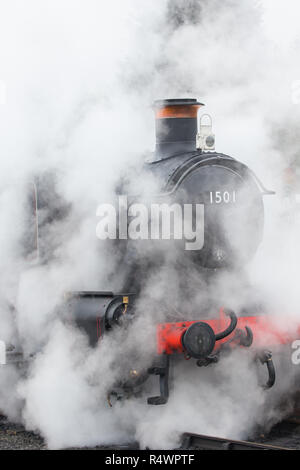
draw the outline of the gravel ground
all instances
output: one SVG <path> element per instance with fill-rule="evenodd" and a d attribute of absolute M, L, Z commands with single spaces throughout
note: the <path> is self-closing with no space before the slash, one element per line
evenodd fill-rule
<path fill-rule="evenodd" d="M 0 415 L 0 450 L 42 450 L 47 448 L 45 443 L 42 438 L 38 435 L 34 433 L 26 431 L 22 425 L 18 424 L 11 423 L 4 417 Z"/>
<path fill-rule="evenodd" d="M 42 437 L 35 433 L 24 430 L 26 429 L 23 426 L 17 423 L 12 423 L 8 421 L 5 417 L 0 415 L 0 450 L 47 450 L 47 446 L 45 442 Z M 87 449 L 91 450 L 108 450 L 112 449 L 116 450 L 129 449 L 138 449 L 138 443 L 133 443 L 128 446 L 120 446 L 116 445 L 109 447 L 99 446 Z M 83 450 L 88 448 L 80 448 Z M 75 448 L 73 448 L 79 450 L 81 449 Z"/>
<path fill-rule="evenodd" d="M 0 450 L 47 450 L 46 442 L 36 433 L 26 431 L 22 425 L 9 422 L 4 416 L 0 416 Z M 262 436 L 256 441 L 264 443 L 296 449 L 300 450 L 300 424 L 298 424 L 287 422 L 283 422 L 274 427 L 268 436 Z M 108 450 L 112 449 L 116 450 L 127 449 L 138 449 L 138 443 L 133 443 L 128 446 L 114 446 L 106 447 L 100 446 L 89 449 L 91 450 Z"/>
<path fill-rule="evenodd" d="M 259 439 L 260 442 L 270 444 L 276 446 L 280 446 L 294 449 L 299 451 L 300 447 L 300 422 L 283 421 L 285 422 L 277 424 L 270 432 L 266 437 Z"/>

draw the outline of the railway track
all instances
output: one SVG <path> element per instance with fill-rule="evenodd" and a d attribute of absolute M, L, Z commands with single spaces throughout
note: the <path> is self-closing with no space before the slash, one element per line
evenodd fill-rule
<path fill-rule="evenodd" d="M 274 450 L 294 450 L 293 448 L 277 446 L 269 444 L 255 442 L 234 440 L 214 437 L 212 436 L 201 435 L 188 433 L 185 433 L 182 438 L 182 444 L 181 448 L 188 450 Z"/>

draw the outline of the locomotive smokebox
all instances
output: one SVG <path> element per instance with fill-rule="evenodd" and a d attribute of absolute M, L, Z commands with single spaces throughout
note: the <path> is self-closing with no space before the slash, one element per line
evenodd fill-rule
<path fill-rule="evenodd" d="M 156 127 L 156 139 L 155 160 L 161 160 L 182 153 L 193 152 L 196 150 L 197 118 L 198 110 L 203 104 L 194 99 L 167 99 L 165 100 L 158 100 L 154 102 L 154 106 Z"/>

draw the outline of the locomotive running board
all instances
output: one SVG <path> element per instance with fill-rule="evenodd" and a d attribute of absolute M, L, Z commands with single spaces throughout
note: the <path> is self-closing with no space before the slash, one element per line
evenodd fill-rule
<path fill-rule="evenodd" d="M 253 442 L 246 441 L 242 441 L 220 438 L 211 436 L 201 435 L 190 433 L 184 433 L 182 436 L 181 445 L 180 449 L 184 449 L 191 450 L 189 449 L 202 450 L 282 450 L 295 450 L 295 449 Z"/>

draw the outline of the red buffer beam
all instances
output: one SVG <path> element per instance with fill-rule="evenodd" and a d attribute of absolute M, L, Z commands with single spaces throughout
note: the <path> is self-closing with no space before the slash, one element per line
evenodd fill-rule
<path fill-rule="evenodd" d="M 237 333 L 240 331 L 245 331 L 245 327 L 250 328 L 253 334 L 253 341 L 252 346 L 257 349 L 272 347 L 292 343 L 295 339 L 300 338 L 300 325 L 292 326 L 282 322 L 278 322 L 273 317 L 266 315 L 250 316 L 239 317 L 237 321 L 237 325 L 233 332 L 227 337 L 216 342 L 213 352 L 217 352 L 224 343 L 228 343 L 232 347 L 241 346 Z M 194 323 L 200 322 L 198 321 L 187 321 L 171 323 L 162 323 L 157 325 L 157 350 L 158 354 L 169 354 L 184 352 L 184 347 L 182 341 L 185 331 Z M 225 329 L 228 325 L 228 319 L 225 315 L 223 309 L 221 309 L 219 318 L 204 320 L 200 320 L 210 326 L 216 334 Z"/>

